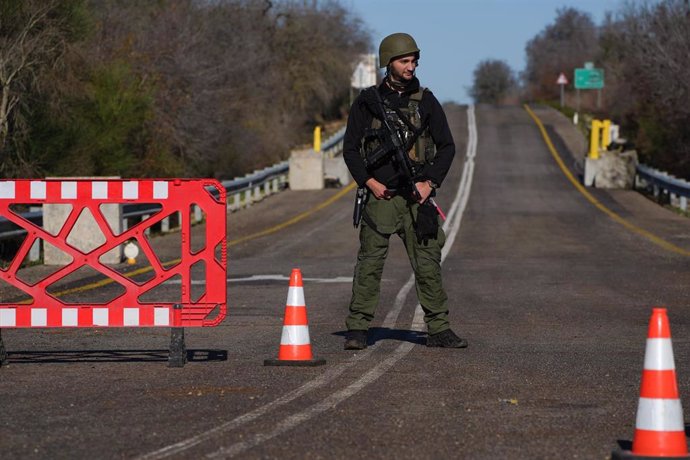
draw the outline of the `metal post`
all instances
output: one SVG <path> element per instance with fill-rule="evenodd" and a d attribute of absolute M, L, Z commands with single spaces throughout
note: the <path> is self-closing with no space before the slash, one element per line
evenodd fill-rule
<path fill-rule="evenodd" d="M 3 366 L 8 364 L 7 354 L 1 334 L 1 328 L 0 331 L 0 366 Z"/>
<path fill-rule="evenodd" d="M 145 236 L 147 236 L 147 238 L 150 234 L 150 230 L 151 228 L 149 225 L 144 231 Z M 150 215 L 147 214 L 142 216 L 141 219 L 142 222 L 150 218 Z"/>
<path fill-rule="evenodd" d="M 166 233 L 170 231 L 170 216 L 169 216 L 162 219 L 161 224 L 161 231 L 162 233 Z"/>
<path fill-rule="evenodd" d="M 593 159 L 598 159 L 599 157 L 600 138 L 602 125 L 601 121 L 595 119 L 591 121 L 590 144 L 589 157 Z"/>
<path fill-rule="evenodd" d="M 171 339 L 169 353 L 168 367 L 184 367 L 187 361 L 187 356 L 184 335 L 184 327 L 177 327 L 173 326 L 171 329 Z M 173 307 L 173 318 L 174 316 L 173 324 L 179 324 L 179 317 L 181 313 L 182 305 L 176 303 Z"/>
<path fill-rule="evenodd" d="M 237 192 L 239 193 L 234 194 L 233 206 L 233 210 L 237 210 L 241 209 L 242 205 L 242 192 Z"/>
<path fill-rule="evenodd" d="M 230 195 L 228 198 L 228 204 L 227 206 L 229 210 L 234 212 L 235 211 L 240 208 L 239 207 L 240 199 L 241 199 L 240 195 L 235 193 L 235 194 Z"/>
<path fill-rule="evenodd" d="M 321 127 L 317 125 L 314 129 L 313 140 L 313 149 L 316 153 L 321 151 Z"/>
<path fill-rule="evenodd" d="M 602 143 L 601 148 L 606 150 L 611 143 L 611 120 L 605 119 L 607 120 L 603 120 L 601 127 L 602 131 L 602 137 L 601 135 Z"/>

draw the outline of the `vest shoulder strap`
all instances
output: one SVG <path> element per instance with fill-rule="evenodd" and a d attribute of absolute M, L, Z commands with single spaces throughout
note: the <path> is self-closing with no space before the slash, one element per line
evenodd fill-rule
<path fill-rule="evenodd" d="M 423 87 L 420 86 L 418 90 L 414 93 L 410 95 L 410 100 L 412 101 L 416 101 L 417 103 L 421 102 L 424 92 L 427 91 L 427 88 Z"/>

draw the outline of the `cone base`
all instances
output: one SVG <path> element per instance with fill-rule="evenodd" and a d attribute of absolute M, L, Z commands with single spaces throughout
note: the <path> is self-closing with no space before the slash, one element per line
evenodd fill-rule
<path fill-rule="evenodd" d="M 313 367 L 323 365 L 327 363 L 325 359 L 299 360 L 295 360 L 267 359 L 264 362 L 264 366 L 300 366 Z"/>
<path fill-rule="evenodd" d="M 676 456 L 641 456 L 633 454 L 630 450 L 617 450 L 612 452 L 611 460 L 648 460 L 671 459 L 690 459 L 690 455 Z"/>

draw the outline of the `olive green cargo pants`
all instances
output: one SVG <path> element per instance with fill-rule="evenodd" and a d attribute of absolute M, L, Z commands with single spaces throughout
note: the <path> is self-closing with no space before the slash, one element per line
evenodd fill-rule
<path fill-rule="evenodd" d="M 366 206 L 366 215 L 377 228 L 373 228 L 363 218 L 360 231 L 360 248 L 354 273 L 352 295 L 346 325 L 349 330 L 367 330 L 372 319 L 379 301 L 380 285 L 384 264 L 388 251 L 390 235 L 396 234 L 403 240 L 414 273 L 417 295 L 425 315 L 424 319 L 430 334 L 436 334 L 449 328 L 448 316 L 447 297 L 442 285 L 441 266 L 441 251 L 445 241 L 445 235 L 440 225 L 437 239 L 428 241 L 426 245 L 418 243 L 413 224 L 419 205 L 415 203 L 410 204 L 402 197 L 396 196 L 389 200 L 377 200 L 372 196 Z"/>

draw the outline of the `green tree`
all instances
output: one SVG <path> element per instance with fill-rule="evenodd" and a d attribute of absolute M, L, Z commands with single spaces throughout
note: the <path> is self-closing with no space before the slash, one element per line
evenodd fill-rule
<path fill-rule="evenodd" d="M 501 102 L 516 88 L 516 82 L 513 71 L 505 61 L 488 59 L 480 62 L 474 70 L 474 76 L 473 85 L 470 90 L 470 94 L 476 103 L 487 103 L 496 104 Z"/>
<path fill-rule="evenodd" d="M 151 127 L 151 121 L 153 117 L 154 87 L 144 82 L 126 63 L 114 62 L 106 66 L 94 69 L 85 75 L 87 79 L 79 94 L 69 95 L 62 99 L 59 114 L 49 110 L 43 115 L 48 118 L 35 125 L 49 128 L 47 136 L 34 136 L 34 151 L 44 153 L 43 168 L 47 174 L 62 175 L 95 175 L 133 177 L 156 175 L 171 175 L 182 171 L 181 164 L 169 153 L 169 148 L 160 139 L 156 139 Z"/>

